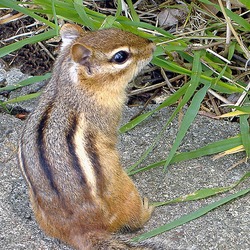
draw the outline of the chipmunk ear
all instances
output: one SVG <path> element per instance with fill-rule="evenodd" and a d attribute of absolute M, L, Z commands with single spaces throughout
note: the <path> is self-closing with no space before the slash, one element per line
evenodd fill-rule
<path fill-rule="evenodd" d="M 91 74 L 91 70 L 90 63 L 89 59 L 92 53 L 91 50 L 84 45 L 79 43 L 76 43 L 72 45 L 71 50 L 71 54 L 73 61 L 77 63 L 86 67 L 88 74 Z"/>
<path fill-rule="evenodd" d="M 82 44 L 79 43 L 73 44 L 71 51 L 72 58 L 75 62 L 81 64 L 81 65 L 85 65 L 89 60 L 89 58 L 91 54 L 91 50 L 87 48 L 87 47 Z"/>
<path fill-rule="evenodd" d="M 64 24 L 60 30 L 60 35 L 62 39 L 62 45 L 61 47 L 63 48 L 68 45 L 74 40 L 79 37 L 82 33 L 84 33 L 83 29 L 79 26 L 75 24 Z"/>

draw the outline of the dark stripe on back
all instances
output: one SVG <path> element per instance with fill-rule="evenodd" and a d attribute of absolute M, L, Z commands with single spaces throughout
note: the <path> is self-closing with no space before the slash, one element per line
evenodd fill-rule
<path fill-rule="evenodd" d="M 51 189 L 57 193 L 57 195 L 59 195 L 59 191 L 54 180 L 52 172 L 52 168 L 50 165 L 46 156 L 45 143 L 45 130 L 48 124 L 48 120 L 51 112 L 52 106 L 51 102 L 48 106 L 48 107 L 43 114 L 37 129 L 37 139 L 38 151 L 39 161 L 43 171 L 47 178 L 51 187 Z"/>
<path fill-rule="evenodd" d="M 86 142 L 85 149 L 89 157 L 94 170 L 97 177 L 98 182 L 97 185 L 99 185 L 99 189 L 100 191 L 104 188 L 103 187 L 102 185 L 105 183 L 102 181 L 102 168 L 100 163 L 100 159 L 97 150 L 96 145 L 96 141 L 94 136 L 93 133 L 88 133 L 86 136 Z"/>
<path fill-rule="evenodd" d="M 70 158 L 71 160 L 72 166 L 76 172 L 79 179 L 81 185 L 86 185 L 86 180 L 83 172 L 82 171 L 78 157 L 76 154 L 76 146 L 74 140 L 74 136 L 76 132 L 78 120 L 77 120 L 76 116 L 74 116 L 70 123 L 71 126 L 66 136 L 66 139 L 68 147 L 69 152 L 71 156 Z"/>

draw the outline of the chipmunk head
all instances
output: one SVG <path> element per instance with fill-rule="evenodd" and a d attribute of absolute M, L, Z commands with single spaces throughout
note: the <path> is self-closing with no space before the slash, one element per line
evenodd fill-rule
<path fill-rule="evenodd" d="M 113 29 L 107 29 L 95 31 L 94 32 L 84 31 L 77 25 L 70 24 L 66 24 L 61 28 L 62 46 L 62 50 L 68 47 L 71 61 L 70 77 L 75 82 L 86 83 L 88 79 L 92 79 L 92 84 L 94 79 L 96 84 L 100 83 L 105 84 L 126 84 L 134 78 L 137 74 L 151 59 L 155 47 L 153 43 L 148 40 L 135 35 L 131 33 L 112 28 Z"/>

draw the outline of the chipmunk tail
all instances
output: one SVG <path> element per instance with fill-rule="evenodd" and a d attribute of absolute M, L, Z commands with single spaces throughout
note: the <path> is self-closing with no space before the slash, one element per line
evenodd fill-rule
<path fill-rule="evenodd" d="M 135 243 L 130 241 L 124 237 L 122 236 L 109 234 L 108 232 L 102 231 L 94 231 L 86 233 L 84 235 L 74 236 L 72 239 L 71 245 L 73 245 L 76 249 L 81 250 L 136 250 L 162 250 L 167 249 L 162 246 L 163 245 L 158 242 L 153 242 L 149 240 L 138 243 Z"/>

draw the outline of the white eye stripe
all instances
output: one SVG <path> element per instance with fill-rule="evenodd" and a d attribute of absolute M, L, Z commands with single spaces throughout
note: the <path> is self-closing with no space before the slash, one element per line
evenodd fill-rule
<path fill-rule="evenodd" d="M 115 62 L 110 62 L 108 66 L 107 64 L 105 68 L 102 68 L 103 71 L 104 69 L 106 73 L 111 73 L 116 71 L 120 71 L 122 69 L 127 67 L 131 64 L 132 60 L 133 59 L 129 58 L 124 62 L 125 63 L 119 64 Z"/>

